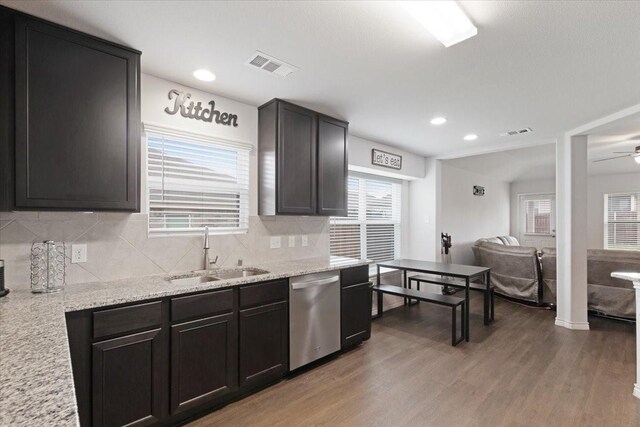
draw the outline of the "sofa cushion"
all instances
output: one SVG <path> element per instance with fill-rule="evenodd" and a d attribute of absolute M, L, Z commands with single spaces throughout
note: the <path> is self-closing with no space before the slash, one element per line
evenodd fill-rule
<path fill-rule="evenodd" d="M 640 251 L 609 250 L 601 249 L 588 249 L 588 264 L 587 279 L 589 284 L 593 284 L 632 289 L 633 287 L 632 282 L 611 277 L 611 273 L 615 271 L 640 271 Z"/>
<path fill-rule="evenodd" d="M 474 244 L 475 246 L 479 246 L 481 244 L 485 242 L 488 242 L 498 244 L 503 244 L 502 240 L 501 240 L 497 237 L 493 237 L 489 238 L 482 238 L 475 241 Z"/>
<path fill-rule="evenodd" d="M 527 301 L 539 302 L 539 293 L 540 271 L 536 248 L 498 244 L 483 241 L 478 248 L 479 265 L 491 268 L 491 281 L 498 293 Z"/>
<path fill-rule="evenodd" d="M 513 246 L 520 246 L 519 242 L 516 237 L 512 236 L 498 236 L 498 238 L 504 245 Z"/>

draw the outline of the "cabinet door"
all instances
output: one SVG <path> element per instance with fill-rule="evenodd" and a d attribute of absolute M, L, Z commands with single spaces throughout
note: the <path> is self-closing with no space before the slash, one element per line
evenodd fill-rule
<path fill-rule="evenodd" d="M 59 208 L 77 210 L 139 210 L 139 164 L 140 124 L 139 53 L 68 29 L 23 17 L 17 17 L 15 22 L 15 138 L 16 206 L 24 208 Z"/>
<path fill-rule="evenodd" d="M 318 122 L 318 214 L 328 216 L 347 216 L 348 210 L 347 191 L 348 169 L 347 136 L 348 124 L 325 116 L 320 116 Z"/>
<path fill-rule="evenodd" d="M 280 102 L 278 113 L 279 117 L 278 126 L 277 159 L 277 189 L 276 193 L 277 203 L 277 214 L 315 215 L 316 211 L 316 141 L 317 117 L 316 113 L 298 106 Z"/>
<path fill-rule="evenodd" d="M 93 423 L 94 427 L 105 426 L 144 426 L 156 423 L 160 418 L 164 386 L 163 388 L 161 361 L 160 328 L 149 331 L 95 343 L 92 347 L 93 356 L 92 372 L 93 394 Z"/>
<path fill-rule="evenodd" d="M 237 389 L 237 322 L 235 313 L 222 315 L 175 325 L 171 327 L 171 410 L 173 414 L 204 404 L 213 402 Z"/>
<path fill-rule="evenodd" d="M 268 383 L 282 377 L 288 369 L 288 303 L 285 301 L 257 307 L 240 311 L 240 386 L 242 387 Z"/>
<path fill-rule="evenodd" d="M 353 346 L 369 338 L 371 333 L 371 311 L 372 297 L 371 282 L 348 286 L 342 288 L 341 301 L 341 330 L 342 348 Z"/>

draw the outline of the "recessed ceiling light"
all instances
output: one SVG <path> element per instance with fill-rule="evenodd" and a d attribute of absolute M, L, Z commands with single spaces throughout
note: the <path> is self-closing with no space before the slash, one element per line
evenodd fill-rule
<path fill-rule="evenodd" d="M 435 117 L 429 122 L 433 125 L 439 125 L 443 124 L 447 122 L 447 119 L 444 117 Z"/>
<path fill-rule="evenodd" d="M 193 76 L 202 81 L 210 82 L 215 80 L 216 76 L 211 72 L 205 69 L 199 69 L 193 72 Z"/>
<path fill-rule="evenodd" d="M 474 134 L 468 134 L 464 136 L 464 140 L 467 141 L 473 141 L 477 139 L 478 137 L 478 135 Z"/>
<path fill-rule="evenodd" d="M 477 29 L 465 14 L 463 10 L 457 5 L 455 1 L 403 1 L 402 4 L 428 31 L 447 47 L 451 46 L 476 35 Z"/>

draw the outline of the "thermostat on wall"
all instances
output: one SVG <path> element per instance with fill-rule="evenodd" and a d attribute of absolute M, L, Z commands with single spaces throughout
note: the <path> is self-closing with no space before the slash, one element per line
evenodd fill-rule
<path fill-rule="evenodd" d="M 481 186 L 473 186 L 473 194 L 477 196 L 484 196 L 485 194 L 485 188 Z"/>

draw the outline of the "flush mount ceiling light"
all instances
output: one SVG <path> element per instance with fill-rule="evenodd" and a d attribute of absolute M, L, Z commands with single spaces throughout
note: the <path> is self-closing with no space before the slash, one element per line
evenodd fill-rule
<path fill-rule="evenodd" d="M 474 134 L 468 134 L 464 136 L 464 140 L 467 141 L 473 141 L 477 139 L 478 137 L 478 135 Z"/>
<path fill-rule="evenodd" d="M 476 35 L 477 29 L 465 14 L 455 1 L 403 1 L 402 4 L 428 31 L 447 47 L 449 47 Z"/>
<path fill-rule="evenodd" d="M 433 125 L 441 125 L 447 122 L 447 119 L 444 117 L 435 117 L 429 122 Z"/>
<path fill-rule="evenodd" d="M 193 72 L 194 77 L 202 81 L 209 82 L 214 81 L 216 77 L 212 72 L 205 69 L 198 69 Z"/>

